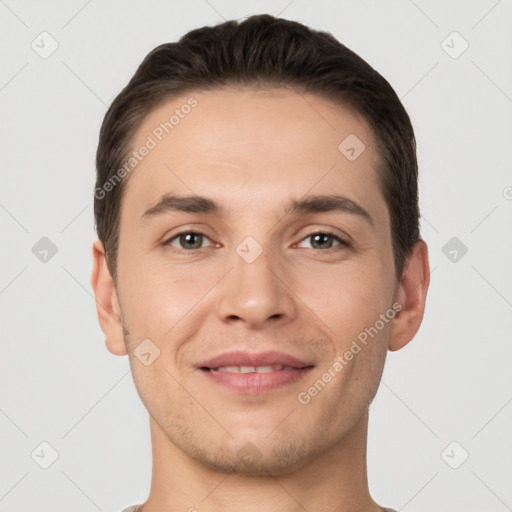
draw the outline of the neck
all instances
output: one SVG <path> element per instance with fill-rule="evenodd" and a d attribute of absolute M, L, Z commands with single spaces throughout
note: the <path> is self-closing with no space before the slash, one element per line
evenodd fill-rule
<path fill-rule="evenodd" d="M 189 457 L 171 443 L 159 426 L 150 418 L 153 461 L 152 481 L 150 494 L 143 508 L 143 512 L 165 512 L 178 511 L 201 512 L 231 512 L 243 510 L 249 512 L 264 510 L 268 512 L 317 512 L 346 512 L 356 510 L 364 512 L 379 512 L 383 510 L 370 498 L 367 481 L 366 448 L 368 421 L 368 413 L 365 413 L 354 427 L 341 442 L 301 468 L 282 476 L 248 476 L 215 472 Z"/>

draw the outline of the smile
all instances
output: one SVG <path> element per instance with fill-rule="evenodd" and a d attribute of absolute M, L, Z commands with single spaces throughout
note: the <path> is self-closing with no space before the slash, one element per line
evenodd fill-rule
<path fill-rule="evenodd" d="M 304 378 L 315 367 L 309 366 L 300 368 L 282 365 L 266 365 L 262 366 L 226 366 L 215 368 L 208 368 L 204 367 L 200 368 L 201 373 L 209 380 L 208 386 L 217 385 L 225 389 L 244 395 L 260 395 L 272 393 L 285 388 Z"/>

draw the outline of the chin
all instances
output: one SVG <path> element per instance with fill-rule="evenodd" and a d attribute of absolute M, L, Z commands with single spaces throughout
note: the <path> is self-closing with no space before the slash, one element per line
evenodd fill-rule
<path fill-rule="evenodd" d="M 212 449 L 215 442 L 208 446 L 188 445 L 180 446 L 180 449 L 197 462 L 213 471 L 226 474 L 233 474 L 243 476 L 262 476 L 275 477 L 288 475 L 293 473 L 305 466 L 317 457 L 323 448 L 314 442 L 315 435 L 310 438 L 299 441 L 288 440 L 285 444 L 273 444 L 268 440 L 243 441 L 239 439 L 231 443 L 224 443 L 216 449 Z"/>

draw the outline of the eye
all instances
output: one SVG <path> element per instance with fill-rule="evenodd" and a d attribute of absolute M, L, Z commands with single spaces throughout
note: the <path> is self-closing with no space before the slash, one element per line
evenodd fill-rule
<path fill-rule="evenodd" d="M 210 240 L 204 234 L 196 232 L 183 232 L 179 233 L 164 243 L 164 245 L 170 245 L 176 247 L 172 242 L 175 240 L 182 246 L 176 248 L 185 250 L 189 252 L 201 249 L 203 240 L 205 239 Z"/>
<path fill-rule="evenodd" d="M 338 236 L 331 232 L 327 231 L 321 231 L 310 234 L 301 241 L 312 239 L 313 241 L 311 245 L 313 249 L 328 250 L 333 248 L 332 240 L 335 240 L 339 242 L 338 246 L 333 246 L 335 247 L 344 246 L 349 248 L 350 244 Z"/>
<path fill-rule="evenodd" d="M 189 231 L 179 233 L 162 244 L 165 246 L 169 245 L 185 252 L 192 252 L 202 249 L 204 240 L 210 240 L 207 236 L 202 233 Z M 312 249 L 322 250 L 326 251 L 333 249 L 333 240 L 337 241 L 338 245 L 334 247 L 350 247 L 350 244 L 332 232 L 326 231 L 321 231 L 312 233 L 302 239 L 301 243 L 308 239 L 312 239 Z M 175 246 L 176 242 L 180 246 Z"/>

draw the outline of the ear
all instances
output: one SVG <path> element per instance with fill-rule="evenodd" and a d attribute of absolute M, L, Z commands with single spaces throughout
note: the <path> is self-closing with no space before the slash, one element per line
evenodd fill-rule
<path fill-rule="evenodd" d="M 416 334 L 421 324 L 423 318 L 427 293 L 430 281 L 430 274 L 428 254 L 428 248 L 425 242 L 420 239 L 414 246 L 408 258 L 394 299 L 403 307 L 395 316 L 391 324 L 388 347 L 390 351 L 395 351 L 404 347 Z"/>
<path fill-rule="evenodd" d="M 120 312 L 121 312 L 120 306 L 117 297 L 114 282 L 106 263 L 105 251 L 102 243 L 99 239 L 95 239 L 92 247 L 93 263 L 93 267 L 91 279 L 91 284 L 95 294 L 97 314 L 101 328 L 106 338 L 105 342 L 107 348 L 112 354 L 119 355 L 127 355 L 127 350 L 124 339 Z"/>

